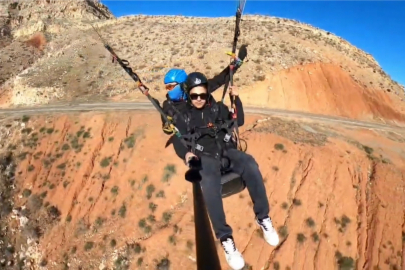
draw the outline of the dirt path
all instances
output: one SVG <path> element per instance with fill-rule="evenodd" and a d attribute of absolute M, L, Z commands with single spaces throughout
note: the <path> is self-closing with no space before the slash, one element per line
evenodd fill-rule
<path fill-rule="evenodd" d="M 84 111 L 102 111 L 121 110 L 125 111 L 130 110 L 152 110 L 153 108 L 152 104 L 148 102 L 116 102 L 112 103 L 99 103 L 67 104 L 45 106 L 18 108 L 6 109 L 0 110 L 0 115 L 10 116 L 15 115 L 34 115 L 50 113 L 64 113 Z M 403 126 L 398 125 L 382 124 L 356 120 L 340 117 L 336 117 L 314 114 L 304 112 L 275 109 L 245 107 L 245 113 L 268 115 L 282 117 L 298 118 L 316 121 L 316 122 L 333 123 L 337 123 L 348 126 L 360 127 L 377 130 L 382 130 L 403 131 L 404 124 Z"/>

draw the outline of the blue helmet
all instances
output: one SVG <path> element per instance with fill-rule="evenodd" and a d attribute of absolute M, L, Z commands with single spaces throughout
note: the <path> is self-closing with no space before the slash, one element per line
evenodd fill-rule
<path fill-rule="evenodd" d="M 164 78 L 164 84 L 176 83 L 179 84 L 175 86 L 172 90 L 168 91 L 168 97 L 173 101 L 187 100 L 187 96 L 185 92 L 182 87 L 182 84 L 186 81 L 187 77 L 187 73 L 184 70 L 180 69 L 170 69 L 166 74 Z"/>
<path fill-rule="evenodd" d="M 187 78 L 187 74 L 184 70 L 180 69 L 170 69 L 166 74 L 164 78 L 164 84 L 175 83 L 176 83 L 180 84 L 185 82 Z"/>

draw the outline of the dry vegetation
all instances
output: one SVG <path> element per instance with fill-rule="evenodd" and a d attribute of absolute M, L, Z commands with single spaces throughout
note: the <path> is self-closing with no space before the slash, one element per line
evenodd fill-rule
<path fill-rule="evenodd" d="M 65 116 L 17 117 L 0 120 L 0 268 L 11 269 L 160 269 L 195 268 L 194 228 L 190 185 L 183 180 L 185 165 L 163 146 L 167 137 L 160 131 L 158 114 L 97 114 L 90 113 Z M 235 228 L 238 246 L 245 246 L 244 255 L 254 269 L 320 269 L 324 267 L 346 269 L 367 265 L 376 269 L 399 269 L 404 266 L 403 254 L 405 246 L 403 179 L 405 152 L 401 149 L 405 135 L 398 133 L 375 133 L 366 131 L 340 130 L 335 126 L 323 126 L 271 118 L 241 134 L 248 139 L 250 153 L 257 158 L 264 176 L 272 208 L 272 217 L 283 241 L 276 250 L 264 245 L 260 233 L 253 225 L 252 204 L 246 191 L 224 201 L 230 224 Z M 0 100 L 9 93 L 12 105 L 28 105 L 57 102 L 139 97 L 132 80 L 117 66 L 111 64 L 108 52 L 86 21 L 92 21 L 101 34 L 122 58 L 126 59 L 158 98 L 163 98 L 162 75 L 171 67 L 185 68 L 188 72 L 198 70 L 212 76 L 226 66 L 233 36 L 234 18 L 203 19 L 182 17 L 132 16 L 114 20 L 107 8 L 96 1 L 64 1 L 60 0 L 14 1 L 0 1 Z M 240 44 L 248 44 L 249 59 L 234 78 L 247 92 L 271 74 L 294 66 L 317 62 L 332 63 L 346 70 L 358 83 L 402 98 L 404 90 L 386 74 L 371 56 L 330 33 L 292 20 L 258 16 L 244 16 Z M 268 142 L 268 151 L 263 151 L 263 141 Z"/>
<path fill-rule="evenodd" d="M 91 269 L 176 269 L 180 264 L 187 269 L 195 269 L 195 251 L 192 197 L 191 185 L 182 179 L 185 168 L 170 150 L 163 150 L 165 136 L 157 125 L 145 125 L 147 116 L 150 123 L 158 123 L 159 115 L 127 113 L 109 114 L 86 113 L 60 116 L 26 116 L 4 119 L 0 128 L 0 169 L 1 219 L 0 266 L 9 269 L 78 269 L 84 265 Z M 275 249 L 263 244 L 261 230 L 253 226 L 252 202 L 246 190 L 224 201 L 230 224 L 235 228 L 238 247 L 245 247 L 244 256 L 253 269 L 296 269 L 308 256 L 306 269 L 316 269 L 316 265 L 352 270 L 368 260 L 375 268 L 387 266 L 400 270 L 405 243 L 403 222 L 404 200 L 402 194 L 405 151 L 398 150 L 404 134 L 347 130 L 334 126 L 292 121 L 272 117 L 261 121 L 241 134 L 249 143 L 249 152 L 256 157 L 262 170 L 272 209 L 271 213 L 282 240 L 279 248 Z M 267 152 L 260 147 L 263 141 L 268 141 Z M 380 251 L 378 261 L 371 253 Z M 372 235 L 379 241 L 374 242 Z"/>
<path fill-rule="evenodd" d="M 52 19 L 42 18 L 43 29 L 36 29 L 28 19 L 23 26 L 17 25 L 13 33 L 32 33 L 28 35 L 22 35 L 17 39 L 25 42 L 36 31 L 43 31 L 47 41 L 42 39 L 41 44 L 47 43 L 44 50 L 34 52 L 20 48 L 22 44 L 15 41 L 2 49 L 2 69 L 5 74 L 0 74 L 1 80 L 7 81 L 2 88 L 13 89 L 12 103 L 26 105 L 62 101 L 106 99 L 117 96 L 122 99 L 138 97 L 134 84 L 121 68 L 111 64 L 110 56 L 96 34 L 86 22 L 74 19 L 72 8 L 67 10 L 64 17 L 60 15 Z M 121 58 L 128 60 L 133 69 L 138 73 L 159 99 L 165 96 L 160 90 L 162 83 L 162 77 L 168 68 L 177 67 L 184 68 L 189 72 L 197 70 L 213 76 L 225 67 L 229 60 L 225 53 L 230 50 L 233 38 L 234 18 L 206 19 L 202 18 L 151 16 L 133 16 L 94 23 L 95 18 L 91 12 L 88 18 L 98 27 L 101 34 L 114 49 Z M 326 31 L 292 20 L 269 17 L 245 15 L 241 27 L 241 36 L 239 44 L 248 44 L 248 60 L 235 78 L 238 85 L 248 89 L 277 71 L 298 65 L 317 62 L 334 63 L 349 72 L 355 81 L 367 88 L 377 89 L 394 94 L 402 98 L 404 93 L 403 88 L 390 78 L 381 68 L 372 56 L 351 45 L 346 41 Z M 24 19 L 30 13 L 20 11 Z M 52 6 L 47 6 L 45 10 L 52 10 Z M 24 59 L 28 64 L 19 64 Z M 78 4 L 77 10 L 84 9 Z M 20 78 L 13 79 L 18 73 Z"/>

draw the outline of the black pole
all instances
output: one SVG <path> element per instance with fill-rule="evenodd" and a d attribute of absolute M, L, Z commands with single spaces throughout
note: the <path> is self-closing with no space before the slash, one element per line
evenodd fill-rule
<path fill-rule="evenodd" d="M 190 169 L 186 172 L 185 177 L 186 180 L 192 182 L 193 186 L 194 219 L 195 227 L 196 252 L 197 260 L 197 270 L 221 270 L 219 258 L 217 251 L 213 234 L 211 228 L 211 226 L 204 200 L 200 183 L 201 179 L 201 176 L 199 172 L 201 165 L 198 160 L 192 160 L 190 163 Z"/>

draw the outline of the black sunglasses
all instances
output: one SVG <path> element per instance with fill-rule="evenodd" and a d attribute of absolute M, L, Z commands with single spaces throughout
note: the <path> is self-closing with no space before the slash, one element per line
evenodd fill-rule
<path fill-rule="evenodd" d="M 190 94 L 190 99 L 193 100 L 197 100 L 198 98 L 199 96 L 201 100 L 206 100 L 208 96 L 206 93 L 196 94 L 192 93 L 194 94 Z"/>

